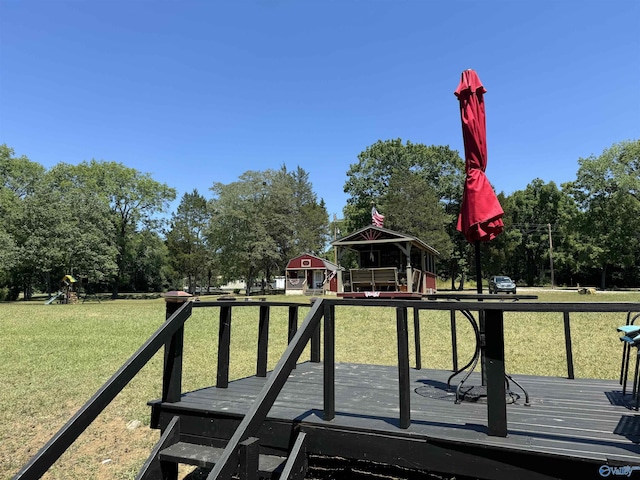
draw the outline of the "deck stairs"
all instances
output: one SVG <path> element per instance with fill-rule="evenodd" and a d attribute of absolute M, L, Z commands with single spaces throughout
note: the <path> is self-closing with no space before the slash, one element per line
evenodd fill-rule
<path fill-rule="evenodd" d="M 180 416 L 174 416 L 167 427 L 137 476 L 135 480 L 177 480 L 179 464 L 191 465 L 211 470 L 223 456 L 225 448 L 193 443 L 181 440 L 180 429 Z M 235 474 L 240 480 L 267 479 L 294 480 L 302 480 L 306 476 L 308 465 L 305 444 L 306 433 L 299 433 L 287 456 L 260 452 L 259 438 L 251 437 L 240 443 L 236 453 L 237 467 Z"/>
<path fill-rule="evenodd" d="M 229 480 L 233 477 L 242 480 L 256 480 L 260 478 L 274 478 L 280 480 L 304 480 L 308 467 L 306 433 L 299 431 L 294 433 L 289 445 L 283 445 L 275 455 L 273 449 L 261 448 L 258 436 L 259 430 L 300 355 L 318 327 L 324 311 L 320 302 L 316 302 L 296 333 L 249 410 L 240 422 L 232 436 L 227 439 L 197 435 L 185 428 L 185 432 L 181 433 L 181 413 L 171 415 L 163 429 L 161 423 L 151 422 L 162 429 L 162 435 L 135 480 L 178 480 L 178 464 L 188 464 L 212 469 L 206 480 Z M 174 401 L 166 397 L 160 404 L 160 409 L 151 416 L 157 420 L 163 405 L 170 405 L 179 401 L 180 395 L 176 395 Z M 220 387 L 227 388 L 228 378 L 224 379 Z M 203 417 L 196 422 L 207 421 Z"/>

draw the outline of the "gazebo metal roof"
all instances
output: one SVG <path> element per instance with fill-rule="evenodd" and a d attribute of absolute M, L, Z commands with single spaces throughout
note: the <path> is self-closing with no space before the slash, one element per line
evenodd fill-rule
<path fill-rule="evenodd" d="M 351 248 L 358 251 L 358 247 L 368 246 L 374 244 L 383 244 L 410 243 L 420 250 L 427 251 L 437 256 L 440 256 L 439 252 L 435 249 L 416 237 L 380 227 L 369 225 L 349 234 L 346 236 L 330 243 L 333 247 L 337 246 Z"/>

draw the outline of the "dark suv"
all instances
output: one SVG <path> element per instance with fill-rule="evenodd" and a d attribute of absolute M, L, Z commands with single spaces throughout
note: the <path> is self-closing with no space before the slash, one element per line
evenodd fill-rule
<path fill-rule="evenodd" d="M 512 281 L 510 277 L 506 276 L 492 276 L 489 281 L 489 294 L 496 294 L 500 292 L 511 293 L 516 294 L 516 284 Z"/>

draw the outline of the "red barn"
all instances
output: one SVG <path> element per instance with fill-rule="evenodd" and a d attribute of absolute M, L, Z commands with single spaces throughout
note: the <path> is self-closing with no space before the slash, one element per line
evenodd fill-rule
<path fill-rule="evenodd" d="M 339 267 L 333 263 L 327 260 L 308 253 L 306 253 L 290 260 L 287 265 L 286 270 L 286 280 L 285 289 L 287 295 L 296 294 L 322 295 L 328 292 L 338 292 L 338 287 L 337 274 Z"/>

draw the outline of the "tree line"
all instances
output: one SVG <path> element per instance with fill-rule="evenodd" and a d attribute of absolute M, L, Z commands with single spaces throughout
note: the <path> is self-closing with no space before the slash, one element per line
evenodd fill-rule
<path fill-rule="evenodd" d="M 546 183 L 539 179 L 532 180 L 526 188 L 507 195 L 499 192 L 498 197 L 504 211 L 504 232 L 494 240 L 481 245 L 482 270 L 487 275 L 507 274 L 522 285 L 592 285 L 600 288 L 638 286 L 640 282 L 640 140 L 619 142 L 606 149 L 598 156 L 579 158 L 576 179 L 558 186 L 554 181 Z M 345 210 L 347 230 L 366 222 L 373 202 L 385 216 L 385 227 L 413 234 L 440 251 L 439 276 L 451 280 L 451 288 L 462 288 L 466 278 L 474 274 L 474 249 L 455 228 L 464 186 L 464 162 L 457 153 L 447 147 L 405 143 L 398 139 L 378 142 L 362 152 L 348 171 L 345 191 L 350 195 Z"/>
<path fill-rule="evenodd" d="M 301 168 L 290 171 L 284 166 L 279 169 L 245 173 L 235 182 L 228 184 L 214 182 L 211 188 L 212 198 L 207 199 L 196 190 L 185 194 L 174 212 L 169 211 L 170 203 L 176 199 L 176 189 L 154 180 L 151 176 L 119 163 L 93 160 L 74 165 L 60 163 L 48 170 L 24 156 L 18 157 L 8 145 L 0 145 L 0 261 L 0 299 L 31 298 L 34 292 L 56 292 L 62 277 L 70 273 L 93 292 L 110 291 L 115 299 L 121 291 L 145 292 L 187 288 L 209 288 L 231 280 L 267 279 L 283 272 L 289 258 L 304 252 L 322 254 L 328 241 L 328 215 L 323 201 L 317 199 L 307 173 Z"/>
<path fill-rule="evenodd" d="M 347 169 L 344 190 L 349 196 L 340 221 L 330 221 L 324 201 L 315 194 L 308 173 L 301 167 L 246 172 L 228 185 L 213 181 L 208 198 L 196 190 L 183 195 L 175 212 L 168 211 L 177 191 L 146 174 L 116 162 L 89 160 L 76 165 L 61 163 L 48 169 L 0 144 L 0 299 L 32 298 L 33 293 L 57 291 L 59 279 L 68 273 L 77 276 L 93 291 L 110 291 L 115 298 L 122 291 L 144 292 L 186 288 L 210 288 L 231 280 L 265 281 L 283 273 L 289 259 L 306 252 L 334 260 L 329 243 L 339 230 L 344 234 L 371 223 L 372 204 L 385 215 L 385 227 L 418 237 L 441 252 L 438 275 L 451 281 L 451 288 L 461 288 L 474 271 L 473 249 L 455 229 L 464 183 L 464 162 L 458 153 L 447 146 L 415 144 L 395 138 L 369 145 Z M 535 179 L 523 190 L 497 195 L 505 212 L 503 235 L 482 246 L 483 273 L 509 275 L 523 285 L 551 284 L 564 285 L 637 286 L 640 282 L 640 140 L 616 143 L 597 156 L 578 159 L 576 180 L 560 185 Z M 353 259 L 340 259 L 346 268 Z"/>

